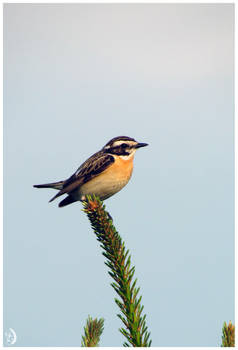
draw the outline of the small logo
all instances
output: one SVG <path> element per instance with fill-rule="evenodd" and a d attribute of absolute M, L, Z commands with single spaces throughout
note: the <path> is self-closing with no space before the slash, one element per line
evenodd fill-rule
<path fill-rule="evenodd" d="M 4 333 L 5 335 L 6 342 L 8 345 L 12 345 L 16 343 L 17 338 L 16 331 L 15 333 L 14 329 L 10 328 Z"/>

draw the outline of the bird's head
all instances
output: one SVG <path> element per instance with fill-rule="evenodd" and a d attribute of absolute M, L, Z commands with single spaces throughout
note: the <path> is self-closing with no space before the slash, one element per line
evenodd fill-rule
<path fill-rule="evenodd" d="M 127 159 L 132 157 L 135 153 L 138 148 L 147 146 L 149 144 L 145 143 L 140 143 L 138 142 L 134 139 L 130 137 L 124 136 L 118 136 L 109 141 L 103 148 L 102 151 L 113 155 L 117 155 L 121 157 L 123 159 Z"/>

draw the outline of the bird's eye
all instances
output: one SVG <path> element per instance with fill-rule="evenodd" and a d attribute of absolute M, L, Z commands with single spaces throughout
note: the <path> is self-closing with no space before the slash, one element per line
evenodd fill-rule
<path fill-rule="evenodd" d="M 124 143 L 120 146 L 123 148 L 126 148 L 128 145 Z"/>

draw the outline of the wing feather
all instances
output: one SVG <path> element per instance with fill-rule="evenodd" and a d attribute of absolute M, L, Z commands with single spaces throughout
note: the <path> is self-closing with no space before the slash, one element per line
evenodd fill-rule
<path fill-rule="evenodd" d="M 101 151 L 96 153 L 84 162 L 72 176 L 64 182 L 63 187 L 50 201 L 51 202 L 56 198 L 66 193 L 69 193 L 73 191 L 78 187 L 84 184 L 100 174 L 110 166 L 114 161 L 114 157 Z"/>

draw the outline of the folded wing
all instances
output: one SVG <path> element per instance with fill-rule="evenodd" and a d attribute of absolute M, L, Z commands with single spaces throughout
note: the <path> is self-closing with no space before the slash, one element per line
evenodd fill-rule
<path fill-rule="evenodd" d="M 114 162 L 114 158 L 112 155 L 106 154 L 100 151 L 96 153 L 83 163 L 73 175 L 68 179 L 64 182 L 63 187 L 50 201 L 50 202 L 62 195 L 66 193 L 70 194 L 72 192 L 82 185 L 91 180 L 100 174 L 110 166 Z"/>

